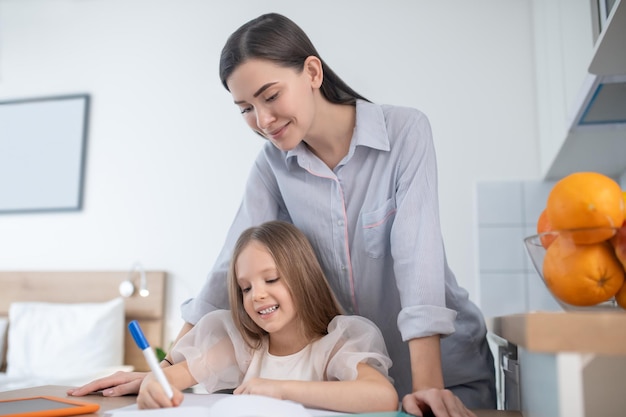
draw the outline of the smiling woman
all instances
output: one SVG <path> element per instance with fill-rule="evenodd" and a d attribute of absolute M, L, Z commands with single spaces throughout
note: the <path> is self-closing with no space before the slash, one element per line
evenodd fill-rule
<path fill-rule="evenodd" d="M 269 139 L 258 154 L 250 172 L 243 197 L 216 262 L 198 296 L 182 304 L 182 316 L 186 322 L 179 334 L 180 339 L 210 312 L 230 308 L 225 284 L 233 249 L 241 233 L 269 221 L 287 221 L 307 236 L 327 280 L 346 314 L 363 316 L 380 327 L 395 366 L 389 371 L 406 410 L 413 413 L 472 415 L 468 408 L 494 408 L 496 403 L 494 363 L 486 338 L 487 331 L 484 318 L 448 265 L 440 224 L 437 163 L 431 128 L 427 116 L 414 107 L 371 103 L 346 85 L 327 65 L 298 24 L 278 13 L 267 13 L 245 22 L 230 35 L 221 51 L 220 78 L 251 129 Z M 136 391 L 144 375 L 130 375 L 96 381 L 74 392 L 76 396 L 106 386 L 108 395 L 122 395 Z M 255 306 L 255 311 L 278 307 L 269 317 L 283 317 L 279 299 Z M 368 52 L 359 63 L 350 63 L 354 68 L 367 68 L 374 60 Z M 175 406 L 157 393 L 147 405 Z M 388 80 L 402 64 L 394 66 L 382 83 L 388 89 Z M 365 368 L 364 378 L 371 377 L 370 368 Z M 376 396 L 360 395 L 375 403 Z M 140 387 L 147 393 L 149 379 Z M 299 314 L 308 311 L 298 306 Z M 292 297 L 300 301 L 294 290 Z"/>

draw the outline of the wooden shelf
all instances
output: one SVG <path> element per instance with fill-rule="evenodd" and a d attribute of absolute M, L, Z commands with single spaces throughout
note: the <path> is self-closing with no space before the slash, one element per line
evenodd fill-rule
<path fill-rule="evenodd" d="M 626 355 L 626 311 L 617 310 L 614 312 L 610 311 L 570 312 L 536 312 L 498 317 L 492 319 L 490 331 L 501 338 L 532 352 L 555 353 L 565 352 L 592 353 L 606 355 L 622 356 Z"/>

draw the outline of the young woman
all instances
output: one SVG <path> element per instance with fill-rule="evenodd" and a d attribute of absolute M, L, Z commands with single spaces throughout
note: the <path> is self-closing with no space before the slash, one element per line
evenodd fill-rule
<path fill-rule="evenodd" d="M 205 315 L 190 332 L 180 339 L 170 354 L 174 364 L 164 370 L 175 394 L 171 401 L 151 373 L 141 384 L 137 401 L 140 408 L 170 407 L 180 404 L 183 398 L 182 390 L 201 382 L 209 392 L 236 387 L 233 394 L 256 394 L 295 401 L 309 407 L 356 413 L 398 410 L 398 396 L 386 374 L 391 365 L 380 330 L 368 320 L 357 316 L 343 316 L 308 240 L 295 226 L 285 222 L 273 221 L 245 230 L 236 244 L 228 276 L 228 282 L 231 311 L 217 310 Z"/>
<path fill-rule="evenodd" d="M 406 411 L 419 416 L 431 410 L 436 416 L 471 415 L 468 408 L 496 408 L 494 363 L 486 339 L 486 328 L 481 311 L 469 300 L 467 291 L 460 287 L 447 263 L 439 223 L 436 158 L 429 122 L 417 109 L 370 103 L 342 81 L 321 58 L 305 33 L 292 20 L 277 14 L 265 14 L 245 24 L 232 34 L 221 51 L 220 78 L 250 128 L 268 140 L 252 168 L 243 199 L 218 260 L 199 295 L 181 306 L 185 323 L 182 336 L 208 312 L 229 307 L 224 284 L 229 260 L 237 237 L 244 229 L 276 218 L 295 224 L 310 239 L 326 275 L 345 312 L 370 318 L 382 331 L 394 365 L 390 371 Z M 108 386 L 107 396 L 136 392 L 143 374 L 118 374 L 89 384 L 73 392 L 77 396 Z"/>

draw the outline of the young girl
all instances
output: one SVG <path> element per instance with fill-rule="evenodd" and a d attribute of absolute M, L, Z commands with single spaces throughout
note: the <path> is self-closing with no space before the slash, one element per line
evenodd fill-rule
<path fill-rule="evenodd" d="M 272 221 L 244 231 L 236 244 L 228 275 L 229 297 L 232 311 L 218 310 L 206 315 L 176 345 L 170 355 L 174 363 L 164 371 L 175 392 L 173 399 L 169 400 L 158 382 L 150 373 L 141 384 L 137 401 L 140 408 L 169 407 L 179 405 L 183 397 L 180 390 L 201 382 L 209 392 L 235 387 L 234 394 L 257 394 L 296 401 L 308 407 L 350 412 L 392 411 L 398 409 L 398 396 L 386 373 L 391 365 L 380 331 L 369 320 L 355 316 L 343 316 L 308 240 L 295 226 L 284 222 Z"/>

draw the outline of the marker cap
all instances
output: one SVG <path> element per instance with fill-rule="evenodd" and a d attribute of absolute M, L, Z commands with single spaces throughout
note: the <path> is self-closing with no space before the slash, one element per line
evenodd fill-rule
<path fill-rule="evenodd" d="M 129 324 L 128 327 L 138 347 L 142 350 L 149 348 L 149 344 L 144 335 L 140 327 L 138 322 L 136 320 L 132 320 Z"/>

